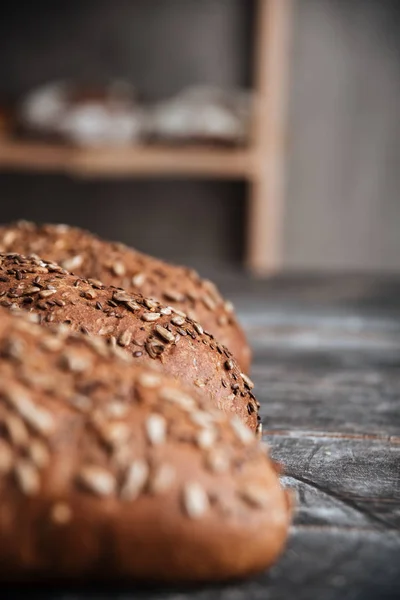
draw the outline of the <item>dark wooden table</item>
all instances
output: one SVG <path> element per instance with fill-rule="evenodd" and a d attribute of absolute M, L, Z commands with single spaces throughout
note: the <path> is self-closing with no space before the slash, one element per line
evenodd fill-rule
<path fill-rule="evenodd" d="M 298 502 L 287 552 L 273 569 L 249 581 L 222 586 L 164 590 L 109 587 L 101 589 L 31 588 L 26 596 L 46 600 L 118 599 L 213 600 L 338 599 L 342 600 L 400 598 L 400 279 L 356 277 L 315 278 L 289 277 L 266 282 L 255 282 L 239 276 L 225 276 L 220 282 L 223 289 L 235 301 L 254 348 L 254 363 L 252 375 L 260 401 L 265 434 L 273 456 L 285 465 L 284 484 L 293 489 Z M 9 589 L 0 594 L 1 598 L 16 597 L 17 589 Z"/>

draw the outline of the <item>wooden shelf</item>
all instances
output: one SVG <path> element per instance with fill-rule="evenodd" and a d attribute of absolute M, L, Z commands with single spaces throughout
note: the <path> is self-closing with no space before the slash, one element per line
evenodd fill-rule
<path fill-rule="evenodd" d="M 249 149 L 232 149 L 197 146 L 176 147 L 156 146 L 140 146 L 125 148 L 103 148 L 89 149 L 73 148 L 54 144 L 8 140 L 2 140 L 0 144 L 0 169 L 57 172 L 78 176 L 88 176 L 114 177 L 129 176 L 142 177 L 158 175 L 163 176 L 190 176 L 226 178 L 231 179 L 252 177 L 253 169 L 253 152 Z"/>

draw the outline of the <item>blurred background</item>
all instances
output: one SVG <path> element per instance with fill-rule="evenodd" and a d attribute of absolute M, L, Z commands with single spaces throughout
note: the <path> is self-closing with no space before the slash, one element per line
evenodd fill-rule
<path fill-rule="evenodd" d="M 0 221 L 24 219 L 75 224 L 172 261 L 191 264 L 207 274 L 217 268 L 232 271 L 248 267 L 258 274 L 298 271 L 319 272 L 400 271 L 400 59 L 400 4 L 394 0 L 259 0 L 91 0 L 25 3 L 16 0 L 2 4 L 0 20 Z"/>

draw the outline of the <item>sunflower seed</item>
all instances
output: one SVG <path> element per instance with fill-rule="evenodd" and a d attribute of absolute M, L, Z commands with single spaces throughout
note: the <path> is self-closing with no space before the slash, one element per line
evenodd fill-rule
<path fill-rule="evenodd" d="M 151 310 L 156 308 L 159 306 L 158 302 L 155 301 L 149 298 L 145 298 L 143 301 L 144 305 L 149 309 Z"/>
<path fill-rule="evenodd" d="M 50 289 L 44 289 L 39 293 L 39 297 L 43 298 L 47 298 L 55 294 L 56 292 L 56 290 Z"/>
<path fill-rule="evenodd" d="M 163 295 L 166 299 L 170 301 L 181 302 L 185 299 L 185 296 L 181 293 L 175 290 L 168 290 L 163 292 Z"/>
<path fill-rule="evenodd" d="M 231 420 L 231 425 L 236 435 L 242 443 L 246 445 L 251 443 L 255 440 L 254 435 L 250 429 L 235 415 Z"/>
<path fill-rule="evenodd" d="M 176 316 L 171 319 L 171 323 L 177 326 L 181 326 L 185 323 L 186 319 L 184 317 L 180 316 Z"/>
<path fill-rule="evenodd" d="M 212 450 L 207 454 L 206 459 L 206 467 L 214 473 L 219 474 L 225 473 L 229 470 L 230 464 L 229 459 L 226 453 L 222 450 L 217 448 Z"/>
<path fill-rule="evenodd" d="M 166 431 L 167 425 L 165 419 L 161 415 L 155 414 L 151 414 L 147 419 L 145 425 L 147 435 L 149 442 L 153 445 L 158 445 L 164 443 L 166 439 Z"/>
<path fill-rule="evenodd" d="M 176 388 L 170 387 L 163 387 L 160 391 L 160 396 L 161 400 L 172 402 L 177 404 L 181 407 L 186 410 L 191 410 L 196 407 L 196 403 L 194 399 L 188 394 Z"/>
<path fill-rule="evenodd" d="M 146 485 L 149 473 L 149 468 L 147 463 L 141 459 L 136 459 L 128 468 L 124 483 L 121 490 L 120 495 L 123 500 L 133 500 L 137 498 Z"/>
<path fill-rule="evenodd" d="M 4 424 L 7 431 L 10 439 L 13 445 L 19 447 L 24 447 L 28 445 L 29 441 L 29 436 L 28 431 L 23 421 L 14 414 L 7 414 L 4 418 Z"/>
<path fill-rule="evenodd" d="M 68 271 L 72 271 L 82 266 L 83 262 L 83 256 L 79 255 L 76 255 L 72 257 L 61 262 L 61 266 Z"/>
<path fill-rule="evenodd" d="M 139 384 L 143 387 L 148 388 L 152 388 L 156 387 L 160 384 L 162 380 L 160 376 L 158 374 L 151 372 L 147 371 L 140 374 L 137 380 Z"/>
<path fill-rule="evenodd" d="M 174 334 L 173 334 L 168 330 L 164 327 L 160 325 L 155 325 L 155 330 L 160 337 L 164 340 L 170 343 L 174 342 L 175 338 Z"/>
<path fill-rule="evenodd" d="M 113 300 L 117 302 L 123 302 L 121 303 L 129 302 L 134 299 L 132 297 L 132 296 L 123 291 L 118 291 L 113 293 Z"/>
<path fill-rule="evenodd" d="M 134 286 L 138 287 L 142 286 L 145 281 L 146 277 L 147 276 L 143 273 L 137 273 L 137 274 L 133 276 L 131 281 Z"/>
<path fill-rule="evenodd" d="M 119 276 L 117 277 L 122 277 L 125 275 L 126 271 L 126 269 L 123 263 L 118 261 L 117 261 L 113 263 L 111 269 L 114 275 Z"/>
<path fill-rule="evenodd" d="M 141 317 L 143 321 L 149 322 L 153 322 L 159 319 L 161 315 L 159 312 L 149 313 L 151 312 L 144 312 Z"/>
<path fill-rule="evenodd" d="M 201 325 L 195 321 L 194 320 L 193 325 L 194 329 L 196 330 L 199 335 L 200 333 L 200 335 L 204 333 L 204 331 Z"/>
<path fill-rule="evenodd" d="M 251 389 L 254 387 L 254 383 L 252 381 L 246 374 L 242 373 L 241 374 L 242 378 L 246 386 L 250 389 Z"/>
<path fill-rule="evenodd" d="M 78 477 L 79 482 L 88 490 L 99 496 L 111 496 L 115 491 L 116 483 L 112 474 L 108 471 L 100 467 L 93 465 L 88 465 L 81 468 Z"/>
<path fill-rule="evenodd" d="M 155 494 L 162 494 L 169 491 L 175 480 L 176 476 L 175 469 L 171 465 L 163 464 L 158 466 L 155 471 L 150 478 L 149 485 L 149 489 L 150 493 Z"/>
<path fill-rule="evenodd" d="M 131 342 L 132 338 L 132 334 L 129 330 L 125 330 L 119 335 L 118 340 L 118 344 L 123 347 L 124 347 L 128 346 Z"/>
<path fill-rule="evenodd" d="M 209 449 L 216 442 L 217 436 L 215 429 L 207 428 L 199 431 L 196 435 L 196 442 L 200 449 Z"/>
<path fill-rule="evenodd" d="M 187 516 L 192 519 L 199 519 L 206 513 L 209 507 L 209 502 L 207 494 L 201 485 L 196 482 L 188 482 L 184 485 L 183 492 L 183 505 Z"/>
<path fill-rule="evenodd" d="M 241 488 L 238 492 L 238 494 L 245 502 L 254 507 L 259 508 L 263 508 L 269 505 L 270 496 L 268 490 L 258 485 L 253 483 L 249 483 Z"/>
<path fill-rule="evenodd" d="M 39 491 L 40 487 L 40 480 L 38 472 L 34 466 L 26 460 L 20 459 L 15 465 L 14 470 L 16 479 L 20 489 L 25 495 L 30 496 L 36 495 Z"/>
<path fill-rule="evenodd" d="M 49 451 L 45 445 L 39 440 L 34 439 L 30 441 L 28 448 L 28 452 L 31 459 L 34 464 L 40 469 L 45 467 L 49 464 L 50 460 L 50 455 Z"/>

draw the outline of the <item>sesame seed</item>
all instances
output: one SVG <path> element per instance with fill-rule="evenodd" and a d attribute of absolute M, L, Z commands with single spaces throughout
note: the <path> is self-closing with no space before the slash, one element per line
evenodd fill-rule
<path fill-rule="evenodd" d="M 54 523 L 58 525 L 62 525 L 66 524 L 71 521 L 72 517 L 72 509 L 66 503 L 62 502 L 57 502 L 52 506 L 50 514 L 50 518 Z"/>
<path fill-rule="evenodd" d="M 149 442 L 153 445 L 158 445 L 164 443 L 166 439 L 166 432 L 167 424 L 165 420 L 161 415 L 157 414 L 151 414 L 147 419 L 145 423 L 146 432 Z"/>
<path fill-rule="evenodd" d="M 115 491 L 116 483 L 112 474 L 108 471 L 100 467 L 93 465 L 88 465 L 81 468 L 78 477 L 79 482 L 89 491 L 99 496 L 111 496 Z"/>
<path fill-rule="evenodd" d="M 159 319 L 161 315 L 159 312 L 149 313 L 151 312 L 146 312 L 142 314 L 141 319 L 144 321 L 149 322 L 153 322 Z"/>
<path fill-rule="evenodd" d="M 167 464 L 163 464 L 158 466 L 155 471 L 152 475 L 149 482 L 149 489 L 150 493 L 155 494 L 162 494 L 168 492 L 172 486 L 176 478 L 175 469 L 171 465 Z"/>
<path fill-rule="evenodd" d="M 245 485 L 238 491 L 238 495 L 248 504 L 253 507 L 258 508 L 265 508 L 269 503 L 270 497 L 267 489 L 260 486 L 259 484 L 250 483 Z"/>
<path fill-rule="evenodd" d="M 175 338 L 174 334 L 172 333 L 164 327 L 160 325 L 155 325 L 155 330 L 160 337 L 167 342 L 170 343 L 174 342 Z"/>
<path fill-rule="evenodd" d="M 14 471 L 16 479 L 20 489 L 25 495 L 30 496 L 36 495 L 39 491 L 40 487 L 40 480 L 38 472 L 34 466 L 26 460 L 21 459 L 16 462 L 14 467 Z"/>
<path fill-rule="evenodd" d="M 256 430 L 256 438 L 259 440 L 263 439 L 262 438 L 262 434 L 263 426 L 261 422 L 260 421 L 257 425 Z"/>
<path fill-rule="evenodd" d="M 196 482 L 188 482 L 184 485 L 183 492 L 183 506 L 187 516 L 192 519 L 199 519 L 206 513 L 209 507 L 209 502 L 207 494 L 201 485 Z"/>
<path fill-rule="evenodd" d="M 231 425 L 236 435 L 242 443 L 246 445 L 252 443 L 254 440 L 254 435 L 250 429 L 235 415 L 231 420 Z"/>
<path fill-rule="evenodd" d="M 120 495 L 123 500 L 133 500 L 137 498 L 146 485 L 149 473 L 149 468 L 147 463 L 141 459 L 136 459 L 129 467 L 121 491 Z"/>
<path fill-rule="evenodd" d="M 128 346 L 131 342 L 132 338 L 132 333 L 128 330 L 123 330 L 125 331 L 121 332 L 118 338 L 118 344 L 123 347 L 124 347 Z"/>

